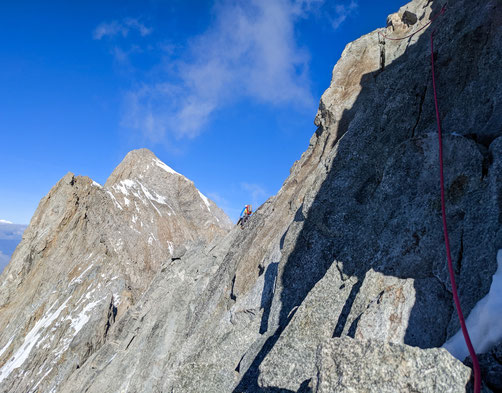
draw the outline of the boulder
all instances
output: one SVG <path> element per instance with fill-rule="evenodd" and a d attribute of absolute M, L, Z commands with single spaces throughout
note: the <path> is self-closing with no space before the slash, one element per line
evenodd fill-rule
<path fill-rule="evenodd" d="M 313 392 L 318 393 L 350 393 L 354 392 L 365 393 L 377 392 L 382 393 L 432 393 L 436 392 L 449 393 L 464 392 L 471 377 L 471 369 L 465 366 L 443 349 L 422 349 L 405 345 L 384 342 L 377 340 L 356 340 L 346 337 L 325 341 L 320 347 L 317 353 L 316 364 L 317 373 L 312 382 Z"/>

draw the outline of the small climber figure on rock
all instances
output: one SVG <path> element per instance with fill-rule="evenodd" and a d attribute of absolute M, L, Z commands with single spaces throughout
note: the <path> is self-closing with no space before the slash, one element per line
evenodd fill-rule
<path fill-rule="evenodd" d="M 238 226 L 240 224 L 242 228 L 243 228 L 245 224 L 249 217 L 253 214 L 251 205 L 245 205 L 245 206 L 240 215 L 240 217 L 237 223 Z"/>

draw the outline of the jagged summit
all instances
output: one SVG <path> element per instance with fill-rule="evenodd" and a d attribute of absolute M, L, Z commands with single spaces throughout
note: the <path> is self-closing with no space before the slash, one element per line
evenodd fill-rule
<path fill-rule="evenodd" d="M 115 169 L 109 177 L 105 185 L 108 186 L 116 184 L 122 180 L 137 178 L 142 178 L 149 175 L 166 177 L 165 174 L 179 176 L 184 179 L 189 180 L 186 177 L 175 171 L 162 161 L 151 151 L 145 148 L 129 151 L 122 161 Z"/>
<path fill-rule="evenodd" d="M 210 241 L 215 233 L 220 233 L 220 229 L 228 230 L 232 228 L 233 224 L 226 214 L 213 202 L 196 189 L 194 183 L 168 166 L 160 160 L 148 148 L 130 151 L 109 177 L 104 187 L 118 209 L 130 212 L 134 225 L 144 225 L 136 219 L 141 210 L 143 217 L 148 216 L 151 222 L 153 214 L 163 217 L 176 217 L 176 220 L 166 220 L 166 229 L 171 237 L 189 239 L 202 237 Z M 186 221 L 186 225 L 176 226 L 168 225 L 180 221 Z M 191 222 L 197 224 L 187 224 Z"/>
<path fill-rule="evenodd" d="M 139 209 L 137 201 L 141 201 L 140 205 L 151 204 L 160 215 L 165 214 L 170 215 L 182 210 L 184 215 L 191 214 L 192 210 L 205 219 L 203 227 L 210 225 L 213 216 L 222 228 L 229 229 L 234 225 L 223 211 L 212 201 L 196 189 L 193 182 L 171 168 L 159 159 L 149 150 L 145 148 L 130 151 L 109 177 L 105 185 L 105 189 L 110 190 L 109 194 L 114 198 L 119 208 L 126 209 L 130 207 L 131 197 L 136 198 L 134 202 L 134 209 Z M 204 212 L 197 212 L 188 206 L 190 201 L 197 202 Z M 165 207 L 169 208 L 167 212 L 162 213 Z"/>

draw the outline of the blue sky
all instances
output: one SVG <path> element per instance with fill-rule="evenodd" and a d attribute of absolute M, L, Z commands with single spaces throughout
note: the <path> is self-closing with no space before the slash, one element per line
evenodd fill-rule
<path fill-rule="evenodd" d="M 2 4 L 0 50 L 0 219 L 27 225 L 41 199 L 59 179 L 69 171 L 88 176 L 102 184 L 128 151 L 146 146 L 171 167 L 194 181 L 197 187 L 235 219 L 244 204 L 251 203 L 256 207 L 278 191 L 295 160 L 299 159 L 315 129 L 313 122 L 321 94 L 329 85 L 333 67 L 347 43 L 385 24 L 387 15 L 397 10 L 405 1 L 332 0 L 163 1 L 159 0 L 141 1 L 33 2 L 21 0 Z"/>

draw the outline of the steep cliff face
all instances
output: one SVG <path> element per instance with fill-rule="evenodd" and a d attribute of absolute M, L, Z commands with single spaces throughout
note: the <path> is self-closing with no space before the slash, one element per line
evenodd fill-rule
<path fill-rule="evenodd" d="M 98 351 L 91 351 L 67 372 L 58 371 L 58 386 L 53 381 L 54 369 L 43 379 L 45 368 L 26 379 L 61 392 L 298 392 L 359 391 L 378 380 L 383 391 L 461 391 L 469 378 L 470 370 L 439 347 L 458 330 L 447 274 L 440 212 L 438 152 L 430 66 L 430 32 L 435 29 L 436 73 L 444 135 L 447 214 L 460 298 L 466 316 L 487 292 L 497 267 L 496 254 L 502 246 L 501 218 L 502 130 L 502 5 L 499 1 L 449 0 L 447 12 L 428 27 L 402 42 L 383 39 L 379 32 L 392 37 L 413 33 L 439 13 L 443 3 L 432 0 L 414 0 L 389 17 L 387 28 L 372 32 L 349 44 L 334 69 L 332 83 L 323 96 L 315 122 L 318 127 L 301 159 L 296 162 L 279 193 L 259 208 L 244 229 L 237 227 L 211 243 L 191 246 L 185 254 L 166 263 L 143 262 L 125 267 L 128 278 L 142 271 L 150 272 L 151 281 L 131 280 L 131 292 L 144 294 L 101 334 Z M 145 218 L 158 209 L 164 218 L 172 210 L 161 199 L 165 192 L 138 176 L 130 183 L 134 159 L 111 176 L 106 186 L 109 192 L 96 193 L 113 208 L 133 213 L 142 196 L 146 195 Z M 36 248 L 19 247 L 15 254 L 26 258 L 9 267 L 2 279 L 10 289 L 22 284 L 36 267 L 47 244 L 41 234 Z M 0 336 L 0 345 L 9 349 L 0 357 L 8 371 L 12 350 L 18 348 L 24 337 L 21 333 L 12 345 L 9 332 Z M 169 246 L 153 240 L 149 251 L 165 261 Z M 51 320 L 61 307 L 59 300 L 49 312 L 39 311 L 43 321 Z M 140 249 L 148 244 L 149 228 L 134 246 Z M 391 381 L 381 360 L 396 365 Z M 80 346 L 65 352 L 67 358 L 76 357 Z M 12 293 L 2 288 L 2 299 L 10 299 Z M 82 230 L 74 224 L 67 238 Z M 3 321 L 14 312 L 0 310 Z M 2 386 L 19 386 L 11 378 Z M 106 233 L 125 229 L 119 224 Z M 95 217 L 112 220 L 100 211 Z M 94 288 L 82 288 L 82 297 Z M 148 210 L 148 200 L 157 202 Z M 417 381 L 425 371 L 428 377 Z"/>
<path fill-rule="evenodd" d="M 143 149 L 129 153 L 113 173 L 104 188 L 88 178 L 69 174 L 59 181 L 40 204 L 0 281 L 0 391 L 18 392 L 39 391 L 47 392 L 54 389 L 106 341 L 111 327 L 131 305 L 138 301 L 163 263 L 169 262 L 176 249 L 207 242 L 226 233 L 232 224 L 226 215 L 196 189 L 192 182 L 175 172 L 159 160 L 149 151 Z"/>
<path fill-rule="evenodd" d="M 371 33 L 348 45 L 333 71 L 332 84 L 322 97 L 310 146 L 294 166 L 279 193 L 260 207 L 244 230 L 236 228 L 222 241 L 191 252 L 161 269 L 139 305 L 129 311 L 112 330 L 112 339 L 64 384 L 61 391 L 82 392 L 155 391 L 183 392 L 332 391 L 325 381 L 336 378 L 322 366 L 331 362 L 330 349 L 341 354 L 355 353 L 362 360 L 366 351 L 376 354 L 373 359 L 409 357 L 417 371 L 396 370 L 396 384 L 406 391 L 431 391 L 446 385 L 457 391 L 465 386 L 470 371 L 443 350 L 424 351 L 417 348 L 440 347 L 459 327 L 454 314 L 444 252 L 439 193 L 438 153 L 430 63 L 430 33 L 436 28 L 435 47 L 438 87 L 444 130 L 448 222 L 461 301 L 466 315 L 487 292 L 496 269 L 496 253 L 502 246 L 501 220 L 502 118 L 502 75 L 499 71 L 502 57 L 502 7 L 500 1 L 450 0 L 446 14 L 409 39 L 398 41 L 384 40 L 379 32 L 392 37 L 407 35 L 427 23 L 444 6 L 440 1 L 414 0 L 389 18 L 388 27 Z M 427 387 L 411 380 L 423 366 L 436 373 Z M 370 379 L 385 373 L 377 361 L 365 363 Z M 365 381 L 349 376 L 342 388 L 355 392 Z M 380 350 L 374 344 L 382 341 L 395 344 Z M 430 367 L 445 358 L 445 368 Z M 358 341 L 337 339 L 346 335 Z"/>

